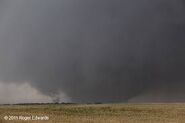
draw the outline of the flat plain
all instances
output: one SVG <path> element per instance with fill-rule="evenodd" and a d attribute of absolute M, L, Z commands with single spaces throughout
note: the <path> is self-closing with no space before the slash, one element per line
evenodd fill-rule
<path fill-rule="evenodd" d="M 142 103 L 140 104 L 126 103 L 122 103 L 124 104 L 73 104 L 67 105 L 63 104 L 31 105 L 1 105 L 0 108 L 0 123 L 185 123 L 185 104 L 181 103 L 150 103 L 146 104 Z M 35 120 L 31 119 L 31 120 L 28 118 L 26 121 L 22 119 L 18 119 L 21 117 L 19 116 L 25 117 L 35 117 L 37 116 L 41 118 L 41 117 L 45 116 L 49 118 L 49 120 L 38 120 L 40 119 Z"/>

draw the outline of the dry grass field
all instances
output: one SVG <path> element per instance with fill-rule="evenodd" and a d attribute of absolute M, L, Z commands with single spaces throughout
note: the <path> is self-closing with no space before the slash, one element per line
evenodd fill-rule
<path fill-rule="evenodd" d="M 47 105 L 14 105 L 0 106 L 0 123 L 185 123 L 185 104 L 109 104 L 87 105 L 67 105 L 59 104 L 57 105 L 51 104 Z M 42 121 L 34 118 L 37 116 L 41 118 L 41 116 L 45 116 L 49 117 L 49 120 L 44 120 Z M 26 117 L 28 117 L 27 121 L 22 120 Z"/>

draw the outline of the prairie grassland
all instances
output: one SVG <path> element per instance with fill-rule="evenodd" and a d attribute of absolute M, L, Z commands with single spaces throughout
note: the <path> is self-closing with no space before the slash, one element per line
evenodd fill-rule
<path fill-rule="evenodd" d="M 0 106 L 0 123 L 185 123 L 185 104 L 180 104 L 175 103 L 177 104 L 110 104 L 88 105 L 64 105 L 60 104 L 56 105 L 52 104 L 48 105 L 20 105 Z M 6 116 L 48 116 L 49 120 L 45 121 L 35 120 L 36 121 L 30 120 L 26 121 L 13 119 L 12 121 L 3 119 Z"/>

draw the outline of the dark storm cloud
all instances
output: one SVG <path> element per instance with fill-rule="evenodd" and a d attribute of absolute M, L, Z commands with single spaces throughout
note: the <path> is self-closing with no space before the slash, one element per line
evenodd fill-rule
<path fill-rule="evenodd" d="M 100 101 L 105 102 L 120 101 L 124 101 L 141 93 L 147 89 L 157 86 L 164 85 L 168 86 L 168 84 L 181 85 L 184 83 L 185 63 L 185 45 L 184 41 L 185 25 L 184 2 L 180 0 L 156 0 L 154 1 L 142 0 L 61 0 L 1 0 L 0 25 L 0 80 L 6 82 L 22 82 L 27 81 L 41 91 L 46 94 L 50 95 L 61 90 L 71 97 L 73 101 L 84 102 Z"/>

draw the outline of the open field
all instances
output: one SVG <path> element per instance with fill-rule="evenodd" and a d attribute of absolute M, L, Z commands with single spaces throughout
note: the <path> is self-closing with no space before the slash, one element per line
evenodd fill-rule
<path fill-rule="evenodd" d="M 88 105 L 65 105 L 59 104 L 57 105 L 51 104 L 47 105 L 5 105 L 0 106 L 0 123 L 185 123 L 185 104 L 110 104 Z M 45 121 L 37 120 L 36 121 L 36 116 L 40 117 L 41 116 L 45 116 L 49 117 L 49 120 L 43 120 Z M 27 121 L 22 120 L 27 116 Z"/>

